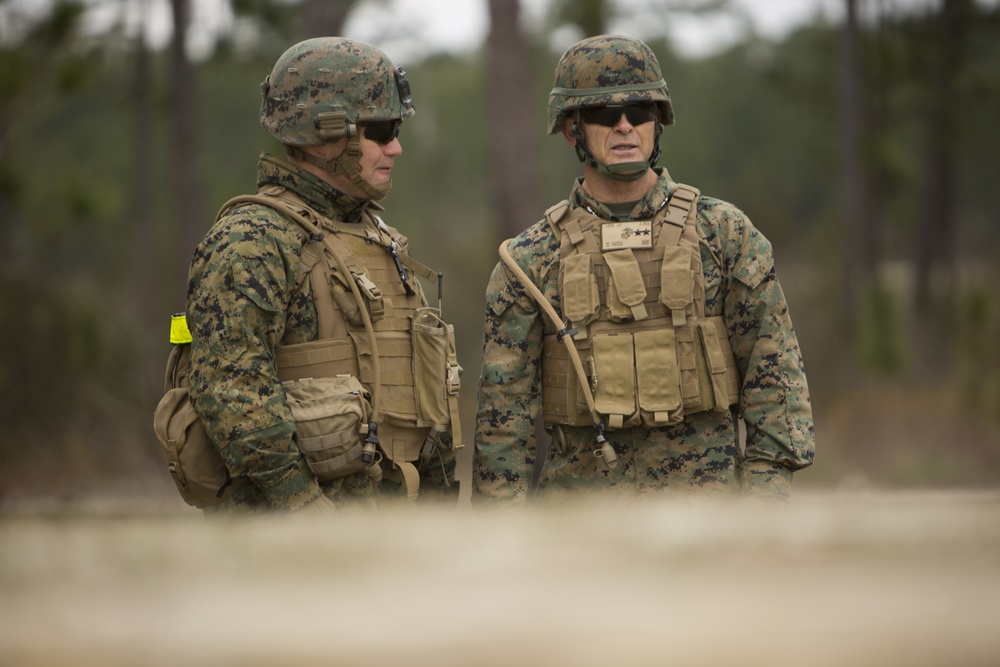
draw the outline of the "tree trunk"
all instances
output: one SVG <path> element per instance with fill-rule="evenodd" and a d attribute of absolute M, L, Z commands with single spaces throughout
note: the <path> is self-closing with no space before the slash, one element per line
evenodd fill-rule
<path fill-rule="evenodd" d="M 200 180 L 196 82 L 193 68 L 187 57 L 186 48 L 189 14 L 189 0 L 171 0 L 174 34 L 170 49 L 170 123 L 174 217 L 174 227 L 177 231 L 175 253 L 171 264 L 174 268 L 169 294 L 179 304 L 183 304 L 186 293 L 186 277 L 192 254 L 208 227 L 203 190 Z"/>
<path fill-rule="evenodd" d="M 304 0 L 302 7 L 303 29 L 303 38 L 307 38 L 327 36 L 341 36 L 348 15 L 356 0 Z"/>
<path fill-rule="evenodd" d="M 842 246 L 844 275 L 842 301 L 843 321 L 849 333 L 855 331 L 860 298 L 868 286 L 872 270 L 868 245 L 870 241 L 864 188 L 862 151 L 864 120 L 860 67 L 857 10 L 857 0 L 846 0 L 846 16 L 841 34 L 840 63 L 840 105 L 841 191 L 843 223 Z"/>
<path fill-rule="evenodd" d="M 487 43 L 488 61 L 488 99 L 490 110 L 489 122 L 492 148 L 492 174 L 498 219 L 498 231 L 501 239 L 512 237 L 540 218 L 542 211 L 538 187 L 539 173 L 537 143 L 545 139 L 531 110 L 539 107 L 539 100 L 532 99 L 533 74 L 529 47 L 519 24 L 520 9 L 518 0 L 489 0 L 490 30 Z"/>
<path fill-rule="evenodd" d="M 613 4 L 608 0 L 559 0 L 555 5 L 555 12 L 561 21 L 574 25 L 580 29 L 584 36 L 594 36 L 608 33 L 607 27 L 613 18 L 614 10 Z"/>
<path fill-rule="evenodd" d="M 918 315 L 929 314 L 936 270 L 943 282 L 945 302 L 953 301 L 957 239 L 956 208 L 958 123 L 959 97 L 957 82 L 962 66 L 962 48 L 966 33 L 970 0 L 945 0 L 938 16 L 931 24 L 938 35 L 938 48 L 934 49 L 935 56 L 931 61 L 931 83 L 926 88 L 925 119 L 926 147 L 921 194 L 920 226 L 917 241 L 915 303 Z"/>
<path fill-rule="evenodd" d="M 154 286 L 154 274 L 156 263 L 153 238 L 153 207 L 152 203 L 153 181 L 153 164 L 151 158 L 154 153 L 152 130 L 154 124 L 149 83 L 152 76 L 151 59 L 141 24 L 135 42 L 135 52 L 132 91 L 133 142 L 131 219 L 134 231 L 133 266 L 133 297 L 137 346 L 140 362 L 138 366 L 144 380 L 139 386 L 145 389 L 153 376 L 152 369 L 161 364 L 163 355 L 156 355 L 157 332 L 166 332 L 166 313 L 156 312 L 163 302 Z M 149 389 L 161 389 L 158 384 Z M 165 339 L 160 335 L 159 340 L 165 343 Z M 165 344 L 158 349 L 165 349 Z"/>

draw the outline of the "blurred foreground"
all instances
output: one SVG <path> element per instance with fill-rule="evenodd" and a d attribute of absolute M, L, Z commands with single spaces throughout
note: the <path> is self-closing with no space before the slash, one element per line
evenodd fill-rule
<path fill-rule="evenodd" d="M 852 494 L 799 493 L 793 504 L 776 508 L 729 502 L 665 501 L 607 505 L 592 503 L 502 512 L 435 508 L 343 513 L 326 518 L 207 522 L 196 512 L 150 507 L 146 511 L 97 506 L 68 512 L 10 510 L 0 516 L 0 665 L 77 665 L 415 665 L 923 665 L 1000 665 L 1000 492 L 868 493 Z"/>

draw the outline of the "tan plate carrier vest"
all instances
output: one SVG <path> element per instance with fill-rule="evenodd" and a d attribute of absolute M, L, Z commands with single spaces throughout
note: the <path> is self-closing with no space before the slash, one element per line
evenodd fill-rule
<path fill-rule="evenodd" d="M 545 218 L 560 241 L 559 292 L 569 334 L 586 377 L 578 377 L 569 347 L 560 335 L 544 335 L 542 359 L 542 398 L 545 425 L 593 426 L 595 422 L 587 402 L 591 402 L 608 430 L 638 426 L 659 427 L 681 423 L 685 415 L 706 410 L 725 411 L 737 401 L 741 385 L 738 370 L 722 317 L 705 317 L 705 283 L 696 224 L 697 189 L 681 184 L 651 221 L 608 222 L 581 208 L 571 209 L 565 200 L 546 211 Z"/>
<path fill-rule="evenodd" d="M 378 450 L 391 464 L 388 474 L 402 480 L 410 497 L 416 497 L 420 479 L 414 462 L 428 458 L 435 447 L 442 446 L 440 434 L 451 430 L 453 448 L 462 448 L 458 410 L 458 397 L 461 369 L 456 358 L 453 326 L 441 321 L 438 309 L 424 306 L 413 272 L 434 283 L 440 277 L 404 252 L 408 240 L 366 209 L 361 225 L 327 220 L 282 186 L 271 186 L 254 195 L 237 196 L 224 204 L 219 216 L 234 206 L 255 203 L 274 208 L 298 224 L 310 237 L 303 246 L 296 276 L 297 285 L 308 279 L 318 318 L 319 338 L 313 341 L 276 347 L 275 364 L 281 382 L 348 375 L 357 378 L 372 396 L 371 421 L 377 425 Z M 338 234 L 354 234 L 387 250 L 363 256 L 353 253 Z M 346 454 L 350 457 L 361 456 L 361 445 Z"/>

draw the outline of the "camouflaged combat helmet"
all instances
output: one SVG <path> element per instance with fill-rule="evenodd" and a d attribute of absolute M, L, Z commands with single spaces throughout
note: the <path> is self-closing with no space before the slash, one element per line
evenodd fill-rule
<path fill-rule="evenodd" d="M 261 125 L 286 146 L 289 154 L 335 174 L 344 173 L 374 199 L 381 199 L 391 186 L 391 182 L 376 188 L 361 178 L 359 158 L 361 154 L 358 125 L 387 121 L 401 121 L 415 112 L 403 69 L 396 67 L 382 51 L 364 42 L 336 37 L 321 37 L 306 40 L 292 46 L 277 60 L 271 73 L 261 85 L 262 99 L 259 116 Z M 350 140 L 347 148 L 339 157 L 324 161 L 298 149 L 303 146 L 313 146 L 335 141 L 346 136 Z"/>
<path fill-rule="evenodd" d="M 578 109 L 641 102 L 653 102 L 659 107 L 660 115 L 656 129 L 656 141 L 664 125 L 673 125 L 674 115 L 668 89 L 655 55 L 649 47 L 639 39 L 618 35 L 601 35 L 585 39 L 571 46 L 562 56 L 555 70 L 554 85 L 549 95 L 548 108 L 548 134 L 557 134 L 561 129 L 566 115 L 575 112 L 573 130 L 577 140 L 577 153 L 579 158 L 595 167 L 605 175 L 618 180 L 633 180 L 642 176 L 647 166 L 652 167 L 659 158 L 660 151 L 657 143 L 648 163 L 627 163 L 608 166 L 597 163 L 586 146 L 579 125 Z"/>

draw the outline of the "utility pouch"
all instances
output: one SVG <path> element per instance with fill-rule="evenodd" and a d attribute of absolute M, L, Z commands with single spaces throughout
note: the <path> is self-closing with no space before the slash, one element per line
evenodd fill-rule
<path fill-rule="evenodd" d="M 638 262 L 631 249 L 623 249 L 604 253 L 603 257 L 608 267 L 610 276 L 608 288 L 608 299 L 613 321 L 624 321 L 630 319 L 637 321 L 645 320 L 648 315 L 643 302 L 647 293 Z"/>
<path fill-rule="evenodd" d="M 663 329 L 635 332 L 633 336 L 635 348 L 635 356 L 639 406 L 641 411 L 643 423 L 655 426 L 661 426 L 680 423 L 684 415 L 680 391 L 680 376 L 676 352 L 675 333 L 673 329 Z"/>
<path fill-rule="evenodd" d="M 565 345 L 554 335 L 545 335 L 543 339 L 543 358 L 541 370 L 542 377 L 541 388 L 544 423 L 548 426 L 563 424 L 577 426 L 593 426 L 593 421 L 582 393 L 579 380 Z M 581 355 L 589 350 L 589 340 L 579 347 Z"/>
<path fill-rule="evenodd" d="M 412 353 L 417 425 L 421 427 L 429 426 L 434 432 L 452 431 L 452 439 L 456 448 L 462 448 L 458 412 L 458 398 L 462 369 L 457 360 L 453 326 L 441 320 L 437 308 L 421 307 L 414 312 L 412 320 Z"/>
<path fill-rule="evenodd" d="M 688 248 L 681 246 L 670 246 L 665 248 L 661 271 L 660 301 L 671 311 L 673 326 L 678 327 L 684 326 L 687 320 L 687 309 L 693 302 L 695 283 L 695 274 L 691 267 L 692 259 L 692 253 Z"/>
<path fill-rule="evenodd" d="M 385 306 L 382 293 L 378 286 L 368 277 L 363 267 L 354 265 L 348 267 L 364 301 L 372 322 L 376 322 L 382 319 L 385 314 Z M 334 295 L 336 299 L 337 294 L 335 290 Z M 342 305 L 338 300 L 338 305 Z"/>
<path fill-rule="evenodd" d="M 741 386 L 736 358 L 729 344 L 725 329 L 725 325 L 721 317 L 715 316 L 700 322 L 698 328 L 704 352 L 708 387 L 702 390 L 703 395 L 711 393 L 711 401 L 707 395 L 703 399 L 704 408 L 719 411 L 725 411 L 738 401 Z"/>
<path fill-rule="evenodd" d="M 365 324 L 359 305 L 351 289 L 343 285 L 337 280 L 332 280 L 330 286 L 335 303 L 340 310 L 345 320 L 354 327 L 361 327 Z"/>
<path fill-rule="evenodd" d="M 250 483 L 243 479 L 232 480 L 219 453 L 208 436 L 198 415 L 190 401 L 188 386 L 188 373 L 190 353 L 190 338 L 183 315 L 174 316 L 171 338 L 173 345 L 167 361 L 165 377 L 165 393 L 155 409 L 153 416 L 153 430 L 165 453 L 168 470 L 182 498 L 187 504 L 197 507 L 204 507 L 224 502 L 237 490 Z"/>
<path fill-rule="evenodd" d="M 581 330 L 591 321 L 595 319 L 600 305 L 600 298 L 591 255 L 583 253 L 566 256 L 560 262 L 560 291 L 564 316 Z"/>
<path fill-rule="evenodd" d="M 298 447 L 319 482 L 334 480 L 362 470 L 367 466 L 362 459 L 362 435 L 366 433 L 371 412 L 370 397 L 356 377 L 347 374 L 333 377 L 307 378 L 282 382 L 287 402 L 296 425 Z"/>
<path fill-rule="evenodd" d="M 638 417 L 636 406 L 635 355 L 632 335 L 627 333 L 594 335 L 593 339 L 594 373 L 592 380 L 595 407 L 599 413 L 607 416 L 607 427 L 613 430 L 633 425 L 633 417 Z"/>

